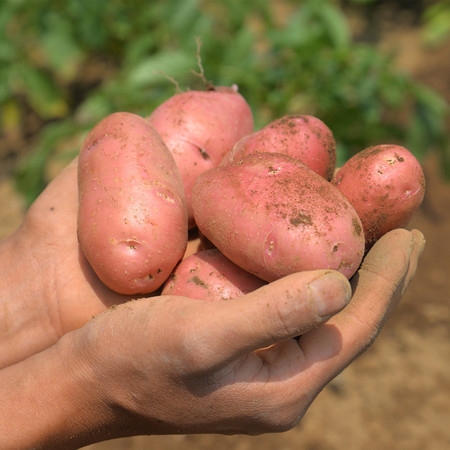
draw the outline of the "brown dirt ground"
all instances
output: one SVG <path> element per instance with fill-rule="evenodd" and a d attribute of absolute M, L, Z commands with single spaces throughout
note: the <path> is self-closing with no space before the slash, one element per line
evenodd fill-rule
<path fill-rule="evenodd" d="M 170 449 L 191 450 L 213 449 L 220 450 L 244 450 L 256 448 L 263 450 L 376 450 L 380 449 L 405 450 L 442 450 L 450 448 L 450 306 L 450 182 L 445 182 L 439 177 L 436 160 L 431 158 L 424 163 L 428 186 L 426 201 L 410 225 L 423 231 L 427 240 L 427 245 L 421 260 L 417 275 L 400 305 L 373 346 L 324 389 L 299 425 L 289 432 L 256 437 L 207 435 L 136 437 L 106 442 L 86 447 L 93 450 L 109 449 L 116 450 Z M 450 47 L 433 52 L 414 44 L 415 35 L 406 33 L 397 35 L 395 30 L 388 30 L 386 44 L 400 49 L 400 63 L 418 77 L 442 92 L 449 99 L 450 87 L 448 82 Z M 10 179 L 4 176 L 0 179 L 0 238 L 4 237 L 18 226 L 23 215 L 23 204 L 15 193 Z"/>

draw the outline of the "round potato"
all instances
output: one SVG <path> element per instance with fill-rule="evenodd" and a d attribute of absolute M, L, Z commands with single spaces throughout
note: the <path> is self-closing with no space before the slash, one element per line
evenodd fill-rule
<path fill-rule="evenodd" d="M 331 183 L 339 189 L 354 207 L 361 219 L 366 239 L 366 246 L 369 247 L 383 235 L 393 229 L 406 226 L 422 202 L 425 190 L 425 177 L 420 164 L 411 152 L 399 145 L 378 145 L 363 150 L 347 161 L 335 175 Z"/>
<path fill-rule="evenodd" d="M 348 201 L 334 186 L 300 162 L 284 155 L 273 153 L 250 154 L 240 161 L 212 169 L 199 176 L 194 184 L 192 202 L 196 222 L 201 232 L 227 257 L 245 270 L 266 281 L 272 281 L 297 271 L 319 269 L 336 269 L 349 278 L 353 275 L 359 266 L 364 252 L 364 236 L 360 219 Z"/>
<path fill-rule="evenodd" d="M 226 164 L 233 161 L 237 161 L 252 153 L 279 153 L 289 156 L 302 162 L 315 172 L 330 181 L 334 172 L 336 160 L 336 144 L 332 132 L 323 121 L 313 116 L 305 115 L 287 115 L 270 123 L 263 128 L 240 139 L 235 145 L 231 151 L 226 154 L 221 163 Z"/>
<path fill-rule="evenodd" d="M 189 91 L 174 95 L 155 109 L 148 118 L 159 133 L 173 155 L 181 174 L 185 191 L 190 229 L 195 226 L 191 205 L 191 199 L 192 187 L 197 176 L 202 172 L 218 165 L 224 156 L 240 138 L 253 131 L 254 127 L 252 111 L 243 96 L 237 90 L 237 86 L 230 87 L 219 87 L 206 91 Z"/>
<path fill-rule="evenodd" d="M 228 300 L 242 296 L 266 284 L 264 281 L 245 271 L 225 257 L 218 249 L 208 249 L 196 253 L 183 260 L 176 268 L 165 284 L 162 291 L 162 295 L 179 295 L 203 300 L 218 301 Z"/>

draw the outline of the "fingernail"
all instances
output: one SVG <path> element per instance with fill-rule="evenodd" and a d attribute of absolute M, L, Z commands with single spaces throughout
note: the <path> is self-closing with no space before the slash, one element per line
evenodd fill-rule
<path fill-rule="evenodd" d="M 330 316 L 339 311 L 348 303 L 351 297 L 351 288 L 349 282 L 344 276 L 334 272 L 327 272 L 327 273 L 309 283 L 312 301 L 315 303 L 317 312 L 321 317 L 325 317 Z"/>
<path fill-rule="evenodd" d="M 422 233 L 419 234 L 421 235 L 415 236 L 414 237 L 414 246 L 418 248 L 418 254 L 419 258 L 421 256 L 423 252 L 425 247 L 426 241 Z"/>

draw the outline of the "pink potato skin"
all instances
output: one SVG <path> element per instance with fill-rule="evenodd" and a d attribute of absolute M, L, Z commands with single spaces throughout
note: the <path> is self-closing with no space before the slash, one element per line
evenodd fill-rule
<path fill-rule="evenodd" d="M 254 128 L 254 124 L 252 112 L 246 100 L 237 91 L 237 87 L 218 87 L 214 90 L 204 91 L 188 91 L 173 96 L 156 108 L 148 118 L 159 133 L 173 155 L 181 174 L 185 191 L 188 212 L 189 228 L 193 228 L 195 224 L 192 211 L 191 202 L 192 187 L 197 176 L 202 172 L 218 165 L 224 156 L 240 138 L 252 132 Z"/>
<path fill-rule="evenodd" d="M 201 232 L 227 257 L 245 270 L 269 282 L 298 271 L 320 269 L 332 269 L 340 271 L 349 279 L 360 265 L 364 251 L 364 238 L 361 222 L 354 209 L 341 193 L 327 181 L 300 162 L 284 155 L 273 153 L 247 155 L 243 160 L 209 170 L 198 177 L 193 190 L 193 206 L 196 221 Z"/>
<path fill-rule="evenodd" d="M 98 276 L 108 287 L 121 294 L 139 294 L 153 292 L 161 286 L 183 255 L 187 244 L 187 214 L 181 178 L 173 158 L 156 131 L 147 120 L 134 114 L 121 112 L 110 115 L 98 123 L 89 133 L 83 143 L 79 157 L 78 175 L 79 189 L 78 235 L 82 251 Z"/>
<path fill-rule="evenodd" d="M 379 145 L 365 149 L 349 159 L 335 175 L 331 183 L 343 193 L 356 210 L 361 219 L 366 239 L 366 246 L 370 247 L 383 235 L 393 229 L 406 226 L 422 202 L 425 191 L 425 177 L 420 164 L 414 156 L 405 148 L 398 145 Z"/>
<path fill-rule="evenodd" d="M 266 284 L 264 281 L 245 271 L 236 265 L 227 258 L 217 249 L 208 249 L 196 253 L 183 260 L 176 268 L 165 284 L 162 291 L 162 295 L 179 295 L 199 299 L 213 301 L 221 301 L 239 297 L 248 293 Z"/>
<path fill-rule="evenodd" d="M 233 161 L 237 161 L 252 153 L 279 153 L 284 154 L 300 161 L 327 180 L 331 180 L 334 172 L 336 161 L 336 144 L 331 130 L 318 118 L 307 115 L 287 115 L 270 123 L 261 129 L 240 139 L 231 150 L 224 157 L 221 164 L 226 164 Z"/>

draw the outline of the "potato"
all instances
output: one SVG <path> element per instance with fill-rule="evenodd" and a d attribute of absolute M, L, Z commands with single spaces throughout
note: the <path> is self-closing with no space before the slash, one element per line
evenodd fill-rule
<path fill-rule="evenodd" d="M 214 90 L 204 91 L 188 91 L 175 95 L 156 108 L 148 118 L 159 133 L 173 155 L 181 174 L 185 191 L 190 228 L 195 227 L 191 205 L 191 195 L 193 183 L 198 175 L 204 171 L 218 165 L 225 155 L 241 137 L 253 131 L 254 127 L 253 116 L 250 108 L 245 99 L 237 92 L 237 88 L 218 87 Z"/>
<path fill-rule="evenodd" d="M 237 161 L 249 154 L 271 152 L 284 154 L 300 161 L 314 171 L 328 180 L 332 178 L 334 172 L 336 160 L 336 144 L 331 130 L 318 118 L 307 115 L 287 115 L 270 123 L 263 128 L 251 134 L 244 137 L 237 142 L 231 151 L 227 153 L 222 161 L 222 165 L 233 161 Z"/>
<path fill-rule="evenodd" d="M 195 218 L 200 231 L 228 258 L 245 270 L 266 281 L 272 281 L 297 271 L 320 269 L 336 269 L 349 278 L 354 274 L 361 262 L 364 251 L 364 238 L 361 222 L 355 210 L 340 192 L 327 181 L 300 162 L 287 156 L 275 153 L 257 153 L 246 157 L 240 161 L 214 168 L 200 175 L 194 184 L 192 202 Z"/>
<path fill-rule="evenodd" d="M 187 241 L 187 213 L 181 177 L 171 154 L 156 131 L 146 119 L 131 113 L 115 113 L 102 120 L 93 128 L 84 141 L 80 152 L 78 169 L 79 191 L 78 233 L 81 249 L 97 275 L 108 287 L 121 294 L 149 293 L 158 289 L 169 276 L 176 264 L 183 256 Z"/>
<path fill-rule="evenodd" d="M 332 184 L 339 189 L 354 207 L 361 219 L 366 239 L 366 246 L 369 247 L 383 235 L 393 229 L 406 226 L 411 218 L 422 202 L 425 190 L 425 178 L 421 166 L 415 157 L 405 148 L 398 145 L 378 145 L 363 150 L 347 161 L 335 175 Z"/>
<path fill-rule="evenodd" d="M 266 284 L 264 281 L 245 271 L 233 263 L 228 259 L 217 249 L 208 249 L 196 253 L 183 260 L 176 268 L 165 284 L 162 291 L 162 295 L 179 295 L 199 299 L 215 301 L 226 300 L 239 297 L 248 293 Z"/>

